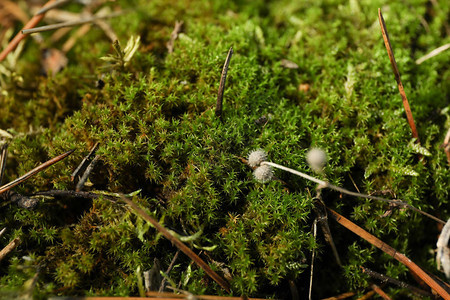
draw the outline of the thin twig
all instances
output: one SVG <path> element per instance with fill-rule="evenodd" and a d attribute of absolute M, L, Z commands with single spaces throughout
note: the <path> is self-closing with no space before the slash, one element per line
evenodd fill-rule
<path fill-rule="evenodd" d="M 450 299 L 450 294 L 440 285 L 434 280 L 424 271 L 407 257 L 379 239 L 355 224 L 338 213 L 331 209 L 327 208 L 330 216 L 334 219 L 340 224 L 381 250 L 400 262 L 406 266 L 414 273 L 418 276 L 429 286 L 442 297 L 445 299 Z"/>
<path fill-rule="evenodd" d="M 9 53 L 15 49 L 20 42 L 21 41 L 27 36 L 20 31 L 0 54 L 0 61 L 3 61 Z M 34 27 L 44 18 L 45 14 L 39 14 L 41 15 L 36 15 L 32 18 L 30 20 L 24 27 L 23 29 L 29 29 Z M 56 0 L 49 0 L 44 7 L 48 6 L 49 5 L 55 1 Z"/>
<path fill-rule="evenodd" d="M 433 57 L 450 48 L 450 43 L 448 43 L 433 50 L 427 54 L 416 60 L 416 64 L 420 64 L 429 59 Z"/>
<path fill-rule="evenodd" d="M 33 169 L 27 173 L 7 184 L 0 187 L 0 194 L 1 194 L 7 191 L 17 185 L 25 181 L 36 174 L 50 166 L 58 162 L 66 157 L 75 151 L 76 150 L 70 150 L 65 153 L 53 158 Z"/>
<path fill-rule="evenodd" d="M 310 277 L 309 290 L 308 299 L 311 300 L 312 290 L 313 277 L 314 263 L 315 255 L 315 251 L 314 247 L 312 251 L 311 264 Z M 317 226 L 318 218 L 317 216 L 313 223 L 313 231 L 314 241 L 316 241 L 317 233 Z"/>
<path fill-rule="evenodd" d="M 76 176 L 83 170 L 87 167 L 93 158 L 95 153 L 96 152 L 99 145 L 99 142 L 96 142 L 92 147 L 90 150 L 90 151 L 87 156 L 84 157 L 82 161 L 72 174 L 71 177 L 71 181 L 73 182 Z"/>
<path fill-rule="evenodd" d="M 419 137 L 410 107 L 409 103 L 406 96 L 401 80 L 400 75 L 397 64 L 395 60 L 394 54 L 392 48 L 383 16 L 382 17 L 381 9 L 378 9 L 378 13 L 379 21 L 384 41 L 392 67 L 394 74 L 403 103 L 405 110 L 408 122 L 411 129 L 413 138 L 416 138 L 417 143 L 421 144 L 420 143 Z"/>
<path fill-rule="evenodd" d="M 371 287 L 373 291 L 374 291 L 381 297 L 385 300 L 392 300 L 391 297 L 388 296 L 378 285 L 374 284 L 372 284 Z"/>
<path fill-rule="evenodd" d="M 76 191 L 81 191 L 83 188 L 85 183 L 96 164 L 100 158 L 98 155 L 94 157 L 94 158 L 89 164 L 86 169 L 76 186 Z"/>
<path fill-rule="evenodd" d="M 5 226 L 0 232 L 0 237 L 5 233 L 7 228 Z"/>
<path fill-rule="evenodd" d="M 178 250 L 175 254 L 165 273 L 167 276 L 172 269 L 178 257 L 180 250 Z M 161 282 L 161 284 L 159 288 L 158 292 L 162 292 L 164 290 L 165 282 L 167 281 L 166 278 L 167 277 L 164 277 Z"/>
<path fill-rule="evenodd" d="M 392 200 L 374 196 L 353 192 L 343 188 L 333 185 L 328 182 L 315 178 L 306 174 L 286 167 L 272 162 L 265 161 L 260 164 L 263 165 L 268 165 L 291 173 L 301 177 L 319 184 L 319 188 L 327 188 L 332 189 L 347 195 L 381 201 L 389 203 L 410 209 L 428 217 L 440 223 L 444 224 L 446 223 L 442 220 L 425 212 L 424 212 L 401 200 Z"/>
<path fill-rule="evenodd" d="M 406 283 L 393 278 L 387 276 L 383 274 L 379 273 L 367 268 L 361 266 L 362 271 L 371 277 L 375 279 L 377 279 L 384 283 L 389 283 L 397 286 L 401 288 L 409 290 L 409 291 L 419 295 L 431 297 L 432 295 L 426 291 L 423 290 L 415 287 Z"/>
<path fill-rule="evenodd" d="M 8 145 L 9 144 L 3 144 L 0 149 L 0 186 L 2 183 L 6 166 L 7 151 Z"/>
<path fill-rule="evenodd" d="M 145 220 L 153 225 L 159 232 L 176 246 L 180 250 L 184 253 L 190 258 L 200 267 L 215 281 L 223 288 L 228 292 L 230 292 L 230 284 L 223 278 L 210 268 L 208 264 L 204 261 L 188 247 L 186 245 L 173 235 L 157 221 L 134 203 L 134 202 L 122 196 L 122 200 L 131 207 L 133 211 Z"/>
<path fill-rule="evenodd" d="M 18 237 L 14 239 L 6 246 L 0 251 L 0 261 L 4 259 L 4 257 L 12 251 L 18 246 L 20 242 L 20 237 L 19 239 Z"/>
<path fill-rule="evenodd" d="M 348 298 L 353 296 L 357 293 L 353 292 L 348 292 L 335 296 L 321 299 L 324 300 L 340 300 Z"/>
<path fill-rule="evenodd" d="M 72 21 L 63 22 L 55 24 L 47 25 L 30 29 L 26 29 L 22 30 L 22 33 L 26 35 L 27 34 L 32 34 L 34 33 L 48 31 L 66 27 L 71 27 L 88 23 L 92 23 L 96 21 L 96 20 L 110 18 L 119 16 L 123 14 L 122 10 L 119 12 L 115 12 L 107 15 L 101 16 L 95 16 L 87 18 L 83 18 L 78 20 Z"/>
<path fill-rule="evenodd" d="M 175 40 L 178 38 L 178 35 L 181 31 L 182 25 L 185 23 L 182 21 L 176 21 L 175 24 L 174 28 L 171 34 L 171 37 L 169 41 L 166 46 L 169 54 L 173 53 L 174 45 Z"/>
<path fill-rule="evenodd" d="M 57 0 L 57 1 L 40 9 L 40 10 L 36 12 L 36 16 L 37 15 L 43 14 L 50 10 L 60 6 L 67 3 L 71 1 L 72 0 Z"/>
<path fill-rule="evenodd" d="M 217 100 L 216 105 L 216 109 L 215 113 L 217 117 L 221 119 L 222 118 L 223 102 L 223 98 L 226 80 L 229 65 L 233 51 L 232 47 L 230 47 L 225 61 L 221 75 L 220 83 L 219 86 Z"/>

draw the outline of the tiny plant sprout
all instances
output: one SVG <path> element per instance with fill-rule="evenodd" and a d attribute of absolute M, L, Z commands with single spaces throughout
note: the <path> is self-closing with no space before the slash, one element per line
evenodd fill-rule
<path fill-rule="evenodd" d="M 252 151 L 249 155 L 248 162 L 249 166 L 254 167 L 259 167 L 262 162 L 267 160 L 267 155 L 265 151 L 261 149 L 260 149 Z"/>
<path fill-rule="evenodd" d="M 262 165 L 254 170 L 254 176 L 257 181 L 264 183 L 269 181 L 272 180 L 273 176 L 273 172 L 271 167 L 267 165 Z"/>
<path fill-rule="evenodd" d="M 322 150 L 317 148 L 313 148 L 309 150 L 307 154 L 306 159 L 310 167 L 313 171 L 317 173 L 321 173 L 326 162 L 327 158 L 326 153 Z"/>

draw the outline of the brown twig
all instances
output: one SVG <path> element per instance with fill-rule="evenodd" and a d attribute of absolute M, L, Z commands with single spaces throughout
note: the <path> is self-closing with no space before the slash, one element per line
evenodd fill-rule
<path fill-rule="evenodd" d="M 391 297 L 388 296 L 378 285 L 374 284 L 372 284 L 371 287 L 374 292 L 375 292 L 381 297 L 385 300 L 392 300 Z"/>
<path fill-rule="evenodd" d="M 20 242 L 20 237 L 19 239 L 18 237 L 14 239 L 6 246 L 0 251 L 0 261 L 3 260 L 4 257 L 12 251 L 18 246 Z"/>
<path fill-rule="evenodd" d="M 27 36 L 21 32 L 23 31 L 20 31 L 0 54 L 0 61 L 3 61 L 9 53 L 15 49 L 20 42 L 21 41 Z M 39 14 L 41 15 L 36 15 L 31 18 L 29 22 L 25 25 L 23 29 L 29 29 L 34 27 L 44 18 L 45 14 Z M 44 7 L 45 8 L 46 7 L 55 1 L 56 0 L 49 0 Z"/>
<path fill-rule="evenodd" d="M 348 292 L 344 293 L 340 295 L 335 296 L 326 298 L 321 299 L 323 300 L 340 300 L 348 298 L 353 296 L 357 293 L 353 292 Z"/>
<path fill-rule="evenodd" d="M 450 294 L 440 285 L 434 280 L 424 271 L 408 258 L 403 254 L 398 252 L 393 248 L 379 239 L 336 212 L 334 210 L 327 208 L 328 214 L 340 224 L 359 236 L 370 243 L 408 267 L 411 271 L 419 276 L 422 280 L 442 297 L 445 299 L 450 299 Z"/>
<path fill-rule="evenodd" d="M 416 294 L 429 297 L 432 296 L 431 294 L 426 291 L 423 290 L 415 287 L 406 283 L 387 276 L 369 269 L 361 266 L 362 271 L 371 277 L 375 279 L 377 279 L 384 283 L 389 283 L 408 290 Z"/>
<path fill-rule="evenodd" d="M 76 150 L 71 150 L 67 152 L 51 159 L 44 163 L 33 169 L 27 173 L 9 183 L 0 187 L 0 194 L 1 194 L 7 191 L 17 185 L 25 181 L 36 174 L 50 166 L 58 162 L 66 157 L 75 151 Z"/>
<path fill-rule="evenodd" d="M 383 16 L 382 17 L 381 9 L 378 9 L 378 13 L 379 21 L 384 41 L 392 67 L 398 87 L 402 99 L 406 114 L 409 125 L 412 131 L 413 138 L 416 138 L 417 143 L 421 144 L 420 143 L 419 137 L 410 107 L 409 103 L 406 96 L 401 80 L 400 75 L 397 64 L 395 60 L 394 54 L 392 48 Z"/>
<path fill-rule="evenodd" d="M 96 152 L 99 145 L 99 141 L 94 144 L 90 150 L 90 151 L 87 156 L 84 157 L 82 161 L 71 175 L 71 179 L 72 183 L 74 181 L 76 176 L 83 170 L 87 168 L 91 161 L 94 157 L 95 152 Z"/>
<path fill-rule="evenodd" d="M 228 282 L 209 267 L 209 265 L 204 261 L 188 247 L 186 245 L 173 235 L 157 221 L 149 215 L 132 201 L 122 196 L 122 200 L 132 208 L 134 212 L 145 220 L 153 225 L 159 232 L 176 246 L 180 250 L 184 253 L 191 259 L 211 277 L 215 281 L 223 288 L 228 292 L 230 292 L 230 286 Z"/>
<path fill-rule="evenodd" d="M 219 86 L 217 99 L 216 104 L 216 108 L 215 113 L 217 117 L 221 119 L 222 118 L 223 102 L 223 98 L 226 80 L 229 65 L 233 51 L 232 47 L 229 48 L 228 54 L 225 61 L 221 75 L 220 83 Z"/>
<path fill-rule="evenodd" d="M 86 169 L 76 186 L 76 189 L 75 189 L 77 192 L 82 190 L 86 181 L 88 178 L 88 177 L 94 168 L 96 164 L 100 158 L 98 155 L 96 155 L 86 168 Z"/>

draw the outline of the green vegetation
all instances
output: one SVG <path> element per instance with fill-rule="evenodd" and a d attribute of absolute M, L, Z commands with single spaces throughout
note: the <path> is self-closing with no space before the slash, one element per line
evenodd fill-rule
<path fill-rule="evenodd" d="M 74 190 L 70 175 L 97 141 L 100 160 L 89 178 L 88 190 L 129 193 L 142 189 L 134 201 L 171 230 L 185 236 L 202 233 L 187 245 L 207 249 L 201 256 L 218 272 L 230 271 L 233 295 L 288 298 L 290 280 L 306 298 L 308 291 L 312 248 L 318 249 L 314 275 L 313 298 L 327 297 L 349 291 L 364 292 L 371 279 L 360 270 L 363 266 L 414 285 L 413 279 L 404 266 L 330 220 L 329 224 L 344 267 L 338 267 L 320 229 L 316 242 L 310 229 L 315 217 L 312 204 L 316 185 L 284 172 L 274 171 L 279 180 L 262 184 L 253 179 L 252 170 L 239 159 L 260 147 L 268 152 L 269 160 L 312 174 L 304 158 L 311 147 L 324 149 L 329 159 L 320 178 L 348 189 L 401 199 L 446 221 L 450 216 L 449 195 L 450 169 L 441 145 L 450 124 L 448 51 L 416 66 L 415 59 L 450 41 L 446 31 L 450 4 L 443 1 L 436 7 L 424 0 L 395 2 L 371 1 L 137 1 L 107 2 L 109 6 L 132 10 L 109 21 L 122 46 L 113 45 L 99 28 L 94 27 L 68 52 L 69 66 L 53 76 L 40 76 L 39 46 L 29 38 L 15 65 L 1 64 L 15 72 L 13 76 L 1 75 L 0 129 L 8 131 L 12 138 L 0 137 L 10 144 L 4 183 L 13 180 L 48 159 L 74 148 L 75 153 L 14 189 L 23 196 L 54 189 Z M 157 259 L 164 272 L 178 250 L 122 204 L 103 199 L 41 198 L 36 208 L 30 211 L 12 203 L 0 202 L 0 228 L 7 227 L 6 233 L 0 238 L 1 248 L 17 236 L 22 244 L 0 263 L 0 294 L 18 291 L 40 269 L 34 293 L 40 299 L 52 295 L 138 295 L 139 270 L 150 270 Z M 436 275 L 445 278 L 436 268 L 433 252 L 439 232 L 436 223 L 416 213 L 369 200 L 352 198 L 333 191 L 323 191 L 324 202 Z M 376 8 L 382 8 L 399 68 L 423 146 L 414 145 L 380 31 Z M 168 277 L 182 288 L 196 294 L 222 294 L 226 293 L 181 253 Z M 230 46 L 234 51 L 227 77 L 222 123 L 215 115 L 214 110 L 222 67 Z M 165 48 L 177 19 L 185 22 L 170 55 Z M 126 64 L 123 51 L 128 40 L 135 41 L 140 36 L 140 47 Z M 387 284 L 383 289 L 393 297 L 405 297 L 409 291 Z M 299 65 L 297 69 L 283 68 L 283 58 Z M 82 8 L 75 3 L 65 8 L 77 12 Z M 106 84 L 101 90 L 95 85 L 100 78 Z M 64 41 L 46 46 L 59 48 Z"/>

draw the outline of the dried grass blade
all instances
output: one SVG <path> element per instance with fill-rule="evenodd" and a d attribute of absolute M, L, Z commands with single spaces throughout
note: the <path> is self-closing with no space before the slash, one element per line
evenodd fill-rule
<path fill-rule="evenodd" d="M 391 296 L 390 298 L 378 285 L 374 284 L 372 284 L 371 287 L 374 292 L 375 292 L 381 297 L 386 300 L 391 300 Z"/>
<path fill-rule="evenodd" d="M 4 174 L 6 166 L 7 150 L 8 144 L 5 144 L 1 146 L 0 153 L 0 186 L 2 183 Z"/>
<path fill-rule="evenodd" d="M 445 299 L 450 299 L 450 294 L 440 285 L 434 280 L 424 271 L 408 258 L 403 254 L 398 252 L 393 248 L 379 239 L 336 212 L 334 210 L 327 208 L 328 214 L 340 224 L 359 236 L 389 255 L 391 256 L 406 266 L 414 273 L 419 276 L 422 280 L 442 297 Z"/>
<path fill-rule="evenodd" d="M 90 150 L 90 151 L 87 156 L 84 157 L 82 161 L 72 174 L 71 177 L 71 181 L 73 182 L 76 176 L 83 170 L 87 168 L 94 156 L 95 152 L 96 152 L 99 145 L 99 142 L 96 142 L 92 147 Z"/>
<path fill-rule="evenodd" d="M 17 34 L 0 54 L 0 61 L 3 61 L 10 52 L 14 50 L 17 46 L 26 36 L 21 31 L 17 33 Z M 39 14 L 41 15 L 36 15 L 31 18 L 29 22 L 25 25 L 23 29 L 29 29 L 34 27 L 44 18 L 45 14 Z M 46 7 L 56 1 L 54 0 L 49 0 L 44 7 Z"/>
<path fill-rule="evenodd" d="M 379 21 L 384 41 L 392 67 L 395 77 L 405 110 L 408 122 L 411 129 L 413 138 L 416 138 L 418 143 L 420 143 L 419 137 L 410 107 L 410 106 L 405 93 L 396 61 L 394 55 L 388 34 L 384 19 L 381 12 L 381 9 L 378 9 L 378 13 Z"/>
<path fill-rule="evenodd" d="M 204 261 L 188 247 L 182 242 L 174 236 L 165 228 L 143 210 L 137 206 L 134 202 L 122 196 L 122 200 L 132 208 L 134 212 L 145 220 L 153 225 L 159 232 L 176 246 L 180 250 L 184 253 L 191 259 L 200 267 L 215 281 L 223 288 L 228 292 L 230 292 L 230 286 L 228 282 L 209 267 L 209 265 Z"/>
<path fill-rule="evenodd" d="M 108 15 L 100 16 L 95 16 L 87 18 L 71 21 L 64 22 L 48 25 L 43 26 L 35 28 L 25 29 L 22 30 L 21 33 L 26 35 L 29 34 L 53 30 L 66 27 L 71 27 L 88 23 L 92 23 L 100 19 L 103 19 L 115 17 L 122 15 L 124 13 L 121 11 L 117 12 L 115 12 Z"/>
<path fill-rule="evenodd" d="M 56 163 L 63 159 L 75 151 L 76 150 L 71 150 L 67 152 L 51 159 L 35 168 L 30 171 L 22 176 L 9 183 L 5 185 L 0 187 L 0 194 L 1 194 L 7 191 L 17 185 L 23 182 L 29 178 L 33 176 L 39 172 Z"/>
<path fill-rule="evenodd" d="M 216 103 L 216 108 L 215 113 L 218 118 L 222 118 L 223 102 L 223 98 L 226 80 L 229 65 L 233 52 L 233 50 L 231 46 L 230 48 L 225 61 L 221 75 L 221 78 L 218 91 L 218 95 Z"/>

